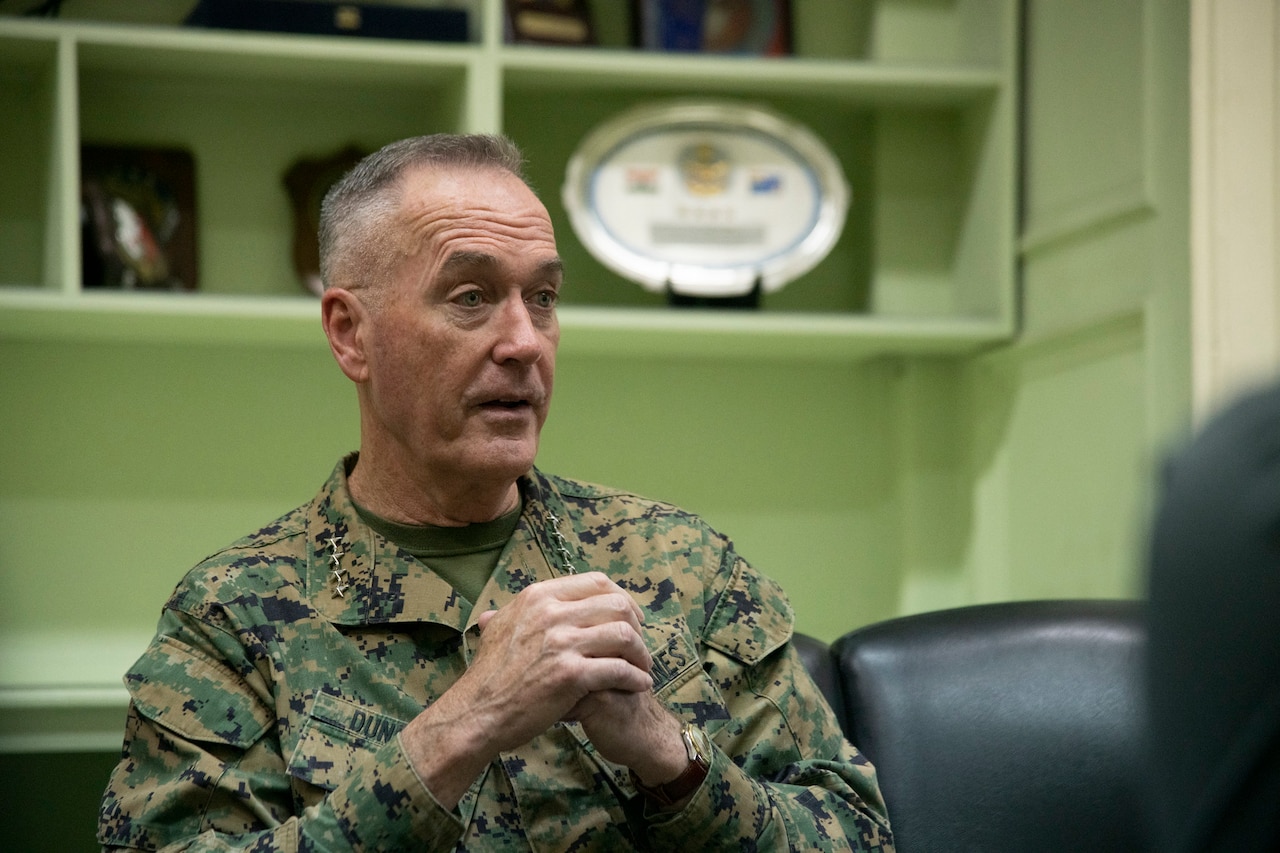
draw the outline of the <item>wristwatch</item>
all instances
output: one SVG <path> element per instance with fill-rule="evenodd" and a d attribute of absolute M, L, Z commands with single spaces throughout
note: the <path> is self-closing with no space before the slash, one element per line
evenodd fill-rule
<path fill-rule="evenodd" d="M 638 790 L 650 800 L 663 807 L 671 807 L 682 800 L 698 788 L 708 774 L 713 752 L 712 744 L 705 732 L 699 727 L 691 723 L 686 723 L 680 731 L 689 761 L 685 770 L 673 780 L 661 785 L 651 787 L 643 785 L 635 774 L 631 773 L 633 783 Z"/>

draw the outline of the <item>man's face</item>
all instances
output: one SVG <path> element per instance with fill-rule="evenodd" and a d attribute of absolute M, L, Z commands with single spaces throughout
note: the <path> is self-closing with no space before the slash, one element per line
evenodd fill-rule
<path fill-rule="evenodd" d="M 490 482 L 515 479 L 532 466 L 551 399 L 559 331 L 556 308 L 563 273 L 548 212 L 530 189 L 516 176 L 494 169 L 453 172 L 419 169 L 406 175 L 399 224 L 405 230 L 408 255 L 399 263 L 382 301 L 369 317 L 366 429 L 374 428 L 411 475 Z"/>

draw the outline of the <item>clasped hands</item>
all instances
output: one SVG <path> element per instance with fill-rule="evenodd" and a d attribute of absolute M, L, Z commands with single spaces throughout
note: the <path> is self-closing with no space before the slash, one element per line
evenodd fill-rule
<path fill-rule="evenodd" d="M 406 727 L 401 739 L 420 777 L 442 805 L 451 809 L 478 773 L 501 751 L 517 748 L 560 721 L 578 721 L 602 757 L 630 768 L 647 784 L 656 785 L 674 779 L 689 762 L 680 737 L 680 722 L 654 697 L 650 672 L 652 659 L 642 636 L 643 612 L 626 592 L 602 573 L 585 573 L 539 582 L 523 590 L 505 607 L 480 614 L 481 644 L 469 668 L 449 690 Z"/>

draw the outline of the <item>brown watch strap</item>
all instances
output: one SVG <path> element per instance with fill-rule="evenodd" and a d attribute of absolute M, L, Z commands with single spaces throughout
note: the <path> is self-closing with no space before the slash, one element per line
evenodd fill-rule
<path fill-rule="evenodd" d="M 632 782 L 639 792 L 661 806 L 670 807 L 684 799 L 698 788 L 709 773 L 709 757 L 695 747 L 687 731 L 682 733 L 690 756 L 690 762 L 683 772 L 673 780 L 657 786 L 645 786 L 632 771 Z"/>

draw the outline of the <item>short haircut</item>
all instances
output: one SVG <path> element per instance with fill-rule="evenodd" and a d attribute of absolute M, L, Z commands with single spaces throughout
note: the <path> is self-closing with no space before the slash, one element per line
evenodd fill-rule
<path fill-rule="evenodd" d="M 322 203 L 319 224 L 320 273 L 325 289 L 334 286 L 352 287 L 364 284 L 380 284 L 389 276 L 399 252 L 398 229 L 389 221 L 399 213 L 402 178 L 409 170 L 421 167 L 439 167 L 445 169 L 493 169 L 511 173 L 526 183 L 523 154 L 513 142 L 504 136 L 488 134 L 450 134 L 440 133 L 395 141 L 366 157 L 329 189 Z"/>

